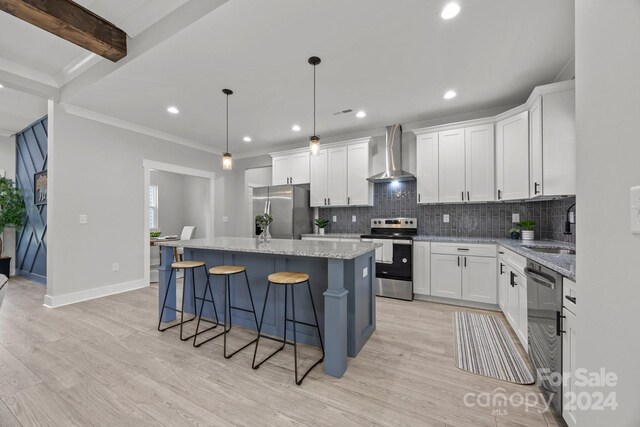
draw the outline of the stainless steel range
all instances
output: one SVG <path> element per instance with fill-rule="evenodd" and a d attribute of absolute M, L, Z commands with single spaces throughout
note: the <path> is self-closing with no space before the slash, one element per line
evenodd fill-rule
<path fill-rule="evenodd" d="M 417 218 L 376 218 L 371 220 L 371 232 L 361 236 L 363 242 L 381 243 L 382 247 L 376 249 L 376 294 L 380 296 L 413 301 L 412 260 L 412 252 L 413 238 L 417 233 Z"/>

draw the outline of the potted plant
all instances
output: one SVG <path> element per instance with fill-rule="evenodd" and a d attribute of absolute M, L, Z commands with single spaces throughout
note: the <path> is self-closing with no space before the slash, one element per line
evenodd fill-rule
<path fill-rule="evenodd" d="M 509 230 L 509 232 L 512 240 L 519 240 L 520 238 L 520 229 L 514 227 Z"/>
<path fill-rule="evenodd" d="M 265 214 L 257 215 L 255 218 L 256 225 L 261 229 L 261 233 L 258 237 L 259 241 L 267 242 L 271 240 L 271 236 L 269 232 L 269 225 L 273 222 L 273 218 L 270 214 L 266 213 Z"/>
<path fill-rule="evenodd" d="M 23 198 L 20 192 L 16 187 L 13 181 L 4 177 L 0 177 L 0 258 L 2 258 L 3 244 L 2 236 L 5 228 L 14 228 L 18 230 L 24 225 L 24 219 L 25 207 Z M 11 258 L 6 258 L 2 260 L 7 266 L 2 265 L 2 271 L 6 272 L 8 277 L 8 264 Z"/>
<path fill-rule="evenodd" d="M 326 233 L 325 232 L 324 228 L 329 224 L 329 220 L 328 219 L 324 219 L 318 218 L 314 220 L 314 224 L 318 227 L 318 231 L 320 235 L 324 235 Z"/>
<path fill-rule="evenodd" d="M 536 224 L 535 221 L 529 220 L 525 220 L 517 223 L 517 225 L 521 228 L 522 240 L 534 240 L 534 229 Z"/>

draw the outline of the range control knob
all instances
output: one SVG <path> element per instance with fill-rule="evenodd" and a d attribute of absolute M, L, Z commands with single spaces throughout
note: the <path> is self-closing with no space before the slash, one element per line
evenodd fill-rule
<path fill-rule="evenodd" d="M 410 220 L 410 224 L 413 224 L 415 222 L 411 221 Z"/>
<path fill-rule="evenodd" d="M 408 224 L 408 221 L 405 221 L 405 224 Z"/>

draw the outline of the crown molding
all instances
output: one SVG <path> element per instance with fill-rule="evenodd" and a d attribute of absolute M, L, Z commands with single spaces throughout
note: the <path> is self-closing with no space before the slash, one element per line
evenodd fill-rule
<path fill-rule="evenodd" d="M 336 147 L 346 146 L 359 143 L 368 143 L 372 140 L 372 136 L 360 138 L 347 140 L 321 144 L 321 149 L 331 148 Z M 307 146 L 299 148 L 270 152 L 268 154 L 273 157 L 274 156 L 284 155 L 304 152 L 309 150 L 308 144 Z"/>
<path fill-rule="evenodd" d="M 14 135 L 15 135 L 16 132 L 11 130 L 5 129 L 0 129 L 0 136 L 5 137 L 10 137 Z"/>
<path fill-rule="evenodd" d="M 130 131 L 171 142 L 191 148 L 210 153 L 216 154 L 220 154 L 225 150 L 210 146 L 184 138 L 140 125 L 89 110 L 79 107 L 64 103 L 59 104 L 69 114 Z"/>

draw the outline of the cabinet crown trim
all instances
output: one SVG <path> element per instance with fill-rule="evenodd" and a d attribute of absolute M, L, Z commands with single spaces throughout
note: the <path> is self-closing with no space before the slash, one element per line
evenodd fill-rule
<path fill-rule="evenodd" d="M 373 137 L 364 137 L 360 138 L 342 141 L 329 143 L 321 143 L 321 149 L 340 147 L 344 146 L 348 146 L 361 143 L 369 143 Z M 269 153 L 270 157 L 275 157 L 292 154 L 304 152 L 309 150 L 308 146 L 305 147 Z"/>
<path fill-rule="evenodd" d="M 499 114 L 494 116 L 459 122 L 449 123 L 411 130 L 416 135 L 420 135 L 437 132 L 494 123 L 529 110 L 538 97 L 545 95 L 575 89 L 575 80 L 569 80 L 535 87 L 525 103 Z"/>

